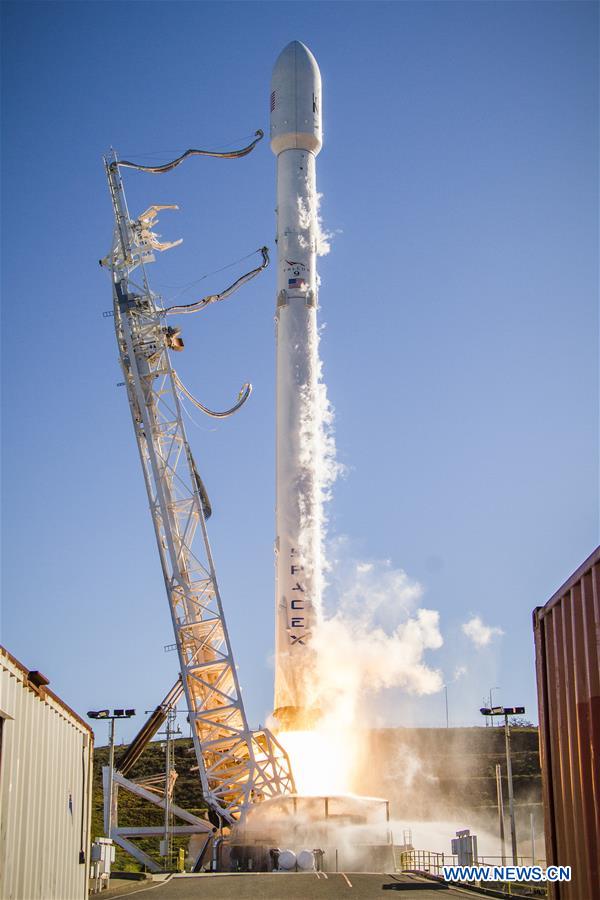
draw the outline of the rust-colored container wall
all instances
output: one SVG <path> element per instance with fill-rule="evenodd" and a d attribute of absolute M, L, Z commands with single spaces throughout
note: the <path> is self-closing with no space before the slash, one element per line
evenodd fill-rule
<path fill-rule="evenodd" d="M 571 865 L 571 883 L 555 883 L 550 888 L 550 896 L 555 900 L 600 900 L 600 546 L 545 605 L 536 609 L 533 614 L 536 654 L 536 668 L 540 725 L 540 753 L 542 769 L 547 865 Z"/>

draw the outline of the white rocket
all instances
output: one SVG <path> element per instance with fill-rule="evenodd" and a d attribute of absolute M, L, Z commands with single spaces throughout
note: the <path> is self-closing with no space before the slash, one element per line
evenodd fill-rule
<path fill-rule="evenodd" d="M 283 730 L 306 727 L 317 712 L 311 708 L 310 674 L 312 667 L 311 636 L 320 613 L 320 518 L 319 485 L 314 471 L 315 409 L 318 388 L 317 279 L 316 157 L 322 146 L 321 76 L 315 58 L 306 46 L 295 40 L 286 46 L 275 63 L 271 86 L 271 148 L 277 159 L 277 246 L 278 254 L 276 319 L 276 603 L 275 714 Z"/>

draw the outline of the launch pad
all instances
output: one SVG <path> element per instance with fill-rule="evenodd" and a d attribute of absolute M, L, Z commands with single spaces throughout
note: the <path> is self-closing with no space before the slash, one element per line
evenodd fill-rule
<path fill-rule="evenodd" d="M 242 822 L 236 824 L 227 843 L 223 845 L 222 867 L 241 871 L 300 871 L 325 869 L 330 872 L 343 868 L 353 871 L 383 871 L 393 865 L 392 843 L 393 837 L 390 828 L 389 802 L 381 798 L 352 795 L 331 795 L 311 796 L 288 794 L 267 800 L 251 808 Z"/>

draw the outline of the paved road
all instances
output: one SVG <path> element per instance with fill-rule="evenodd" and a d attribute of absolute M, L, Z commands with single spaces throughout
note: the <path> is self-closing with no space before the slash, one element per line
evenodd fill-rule
<path fill-rule="evenodd" d="M 319 900 L 323 898 L 343 898 L 347 900 L 369 900 L 376 898 L 386 900 L 399 896 L 407 900 L 463 900 L 470 897 L 474 900 L 483 895 L 463 891 L 410 876 L 348 873 L 346 875 L 330 873 L 326 879 L 322 873 L 318 877 L 315 873 L 240 874 L 206 875 L 174 877 L 164 884 L 141 888 L 127 893 L 127 900 L 132 900 L 135 893 L 141 893 L 139 900 Z M 117 900 L 113 893 L 111 900 Z"/>

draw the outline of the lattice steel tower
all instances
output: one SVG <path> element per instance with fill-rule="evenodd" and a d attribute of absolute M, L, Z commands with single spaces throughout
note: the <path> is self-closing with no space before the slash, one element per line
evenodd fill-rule
<path fill-rule="evenodd" d="M 213 413 L 197 402 L 182 384 L 172 366 L 168 349 L 183 349 L 178 329 L 165 325 L 167 314 L 195 311 L 225 297 L 268 263 L 267 248 L 262 248 L 263 264 L 237 281 L 222 294 L 212 295 L 186 307 L 163 308 L 161 300 L 149 287 L 144 264 L 154 260 L 154 251 L 170 249 L 174 243 L 161 243 L 152 229 L 159 211 L 175 207 L 152 207 L 133 221 L 129 216 L 120 169 L 126 166 L 156 173 L 168 171 L 189 155 L 200 154 L 235 158 L 251 151 L 263 133 L 244 150 L 223 154 L 190 151 L 163 167 L 145 167 L 118 160 L 114 153 L 104 161 L 116 222 L 113 249 L 101 263 L 112 272 L 115 328 L 123 373 L 151 511 L 170 609 L 203 793 L 209 807 L 229 824 L 240 817 L 251 804 L 295 789 L 287 753 L 268 730 L 252 731 L 248 725 L 223 610 L 206 525 L 211 508 L 186 436 L 180 402 L 181 391 L 208 414 L 223 417 L 235 412 L 249 396 L 251 386 L 245 384 L 235 406 L 223 413 Z M 138 269 L 137 282 L 130 276 Z"/>

